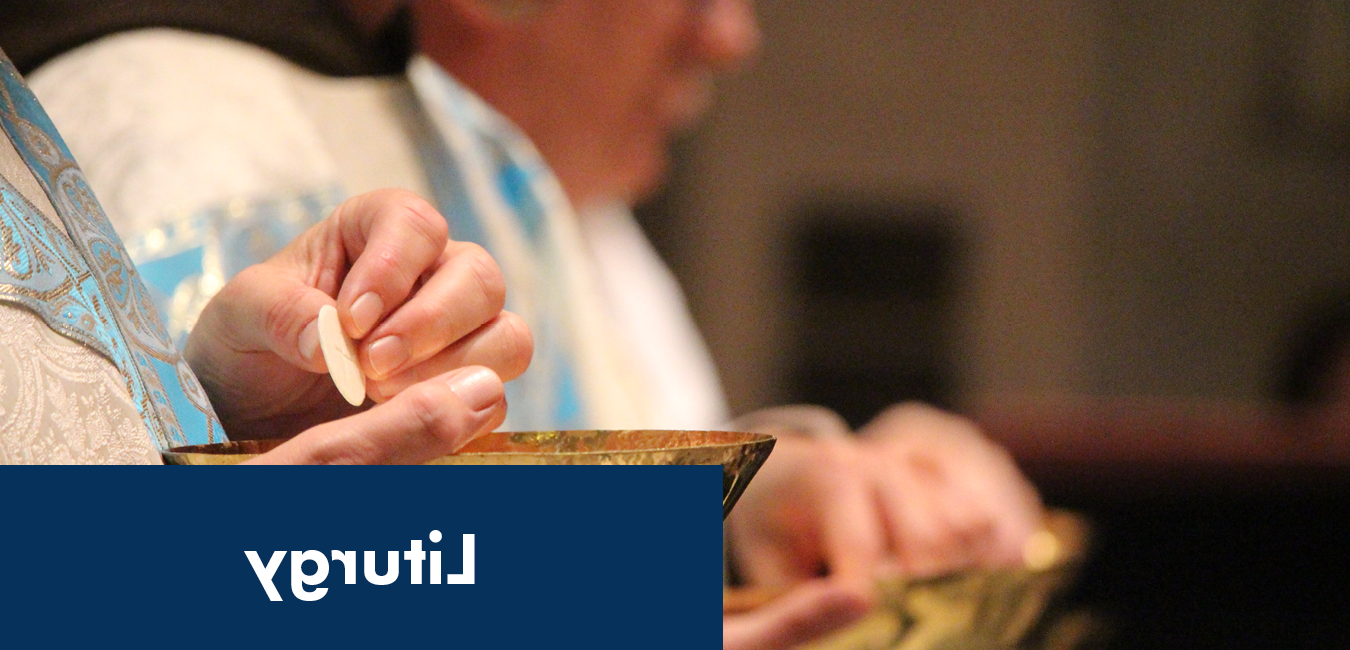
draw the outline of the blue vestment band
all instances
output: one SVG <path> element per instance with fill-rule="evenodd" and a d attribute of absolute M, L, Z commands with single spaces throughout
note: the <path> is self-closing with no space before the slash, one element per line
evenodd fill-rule
<path fill-rule="evenodd" d="M 7 58 L 0 51 L 0 125 L 43 189 L 65 228 L 64 234 L 6 181 L 0 184 L 0 300 L 32 310 L 55 330 L 108 357 L 125 379 L 129 393 L 158 448 L 218 442 L 227 438 L 197 378 L 176 349 L 135 268 L 76 163 L 47 116 Z"/>

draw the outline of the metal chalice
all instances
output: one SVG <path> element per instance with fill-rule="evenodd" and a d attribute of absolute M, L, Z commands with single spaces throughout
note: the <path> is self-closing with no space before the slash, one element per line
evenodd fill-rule
<path fill-rule="evenodd" d="M 769 435 L 718 431 L 631 430 L 584 430 L 576 431 L 494 432 L 477 438 L 456 453 L 435 458 L 427 463 L 437 465 L 720 465 L 723 470 L 723 514 L 725 518 L 772 449 L 776 439 Z M 285 440 L 248 440 L 175 448 L 162 453 L 165 463 L 171 465 L 215 465 L 240 463 L 281 445 Z"/>

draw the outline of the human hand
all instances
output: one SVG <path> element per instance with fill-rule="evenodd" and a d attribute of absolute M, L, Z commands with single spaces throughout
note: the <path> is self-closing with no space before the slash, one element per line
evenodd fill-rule
<path fill-rule="evenodd" d="M 228 434 L 236 438 L 283 437 L 363 410 L 345 403 L 328 375 L 322 353 L 318 353 L 317 314 L 322 305 L 335 305 L 343 330 L 356 341 L 359 361 L 367 378 L 367 393 L 376 403 L 384 402 L 417 383 L 463 366 L 480 365 L 493 370 L 500 380 L 509 380 L 524 372 L 532 352 L 532 339 L 521 318 L 502 310 L 505 290 L 500 271 L 488 254 L 476 245 L 448 240 L 445 221 L 429 204 L 407 191 L 383 190 L 350 199 L 268 261 L 247 269 L 234 278 L 209 302 L 192 331 L 184 354 L 206 390 Z"/>
<path fill-rule="evenodd" d="M 1004 449 L 985 437 L 971 420 L 919 403 L 905 403 L 888 408 L 860 431 L 865 456 L 873 461 L 879 496 L 887 521 L 898 569 L 907 575 L 926 576 L 974 567 L 991 568 L 1021 565 L 1028 539 L 1044 526 L 1045 512 L 1037 492 Z"/>
<path fill-rule="evenodd" d="M 855 437 L 841 434 L 816 437 L 785 433 L 727 521 L 736 565 L 748 584 L 780 589 L 822 574 L 854 589 L 870 590 L 880 572 L 897 570 L 908 576 L 926 576 L 978 566 L 999 566 L 1019 563 L 1024 541 L 1040 527 L 1044 515 L 1038 497 L 1005 452 L 982 436 L 971 422 L 926 406 L 906 403 L 886 411 Z"/>
<path fill-rule="evenodd" d="M 248 464 L 415 464 L 455 451 L 474 438 L 499 426 L 507 413 L 502 382 L 494 372 L 481 366 L 455 370 L 409 387 L 387 402 L 360 413 L 314 427 L 292 438 L 276 448 L 251 460 Z"/>
<path fill-rule="evenodd" d="M 823 580 L 814 580 L 801 584 L 767 604 L 747 613 L 724 615 L 723 630 L 724 650 L 772 650 L 791 648 L 841 628 L 861 618 L 867 611 L 867 599 L 835 583 Z"/>

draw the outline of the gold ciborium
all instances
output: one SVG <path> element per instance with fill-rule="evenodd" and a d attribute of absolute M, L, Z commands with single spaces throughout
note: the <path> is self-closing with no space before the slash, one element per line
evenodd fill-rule
<path fill-rule="evenodd" d="M 1043 528 L 1024 545 L 1022 566 L 993 570 L 975 570 L 911 580 L 898 576 L 880 579 L 876 586 L 878 598 L 874 609 L 856 624 L 803 646 L 799 650 L 1069 650 L 1099 642 L 1103 631 L 1101 622 L 1085 611 L 1061 611 L 1054 607 L 1055 598 L 1069 587 L 1088 550 L 1088 526 L 1084 519 L 1070 511 L 1051 510 Z M 741 613 L 770 603 L 781 592 L 741 587 L 724 592 L 724 613 Z"/>
<path fill-rule="evenodd" d="M 628 430 L 585 430 L 573 431 L 495 432 L 477 438 L 454 454 L 438 457 L 426 463 L 436 465 L 720 465 L 723 470 L 723 510 L 724 519 L 773 448 L 775 438 L 762 434 L 714 431 Z M 161 453 L 165 463 L 171 465 L 215 465 L 240 463 L 279 446 L 285 440 L 247 440 L 175 448 Z"/>

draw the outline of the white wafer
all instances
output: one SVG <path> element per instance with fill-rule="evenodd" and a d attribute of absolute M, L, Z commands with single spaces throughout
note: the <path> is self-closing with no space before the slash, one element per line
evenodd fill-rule
<path fill-rule="evenodd" d="M 357 360 L 355 346 L 342 329 L 336 310 L 332 305 L 326 305 L 320 308 L 317 320 L 320 346 L 330 375 L 342 396 L 353 405 L 358 406 L 365 401 L 365 378 Z"/>

